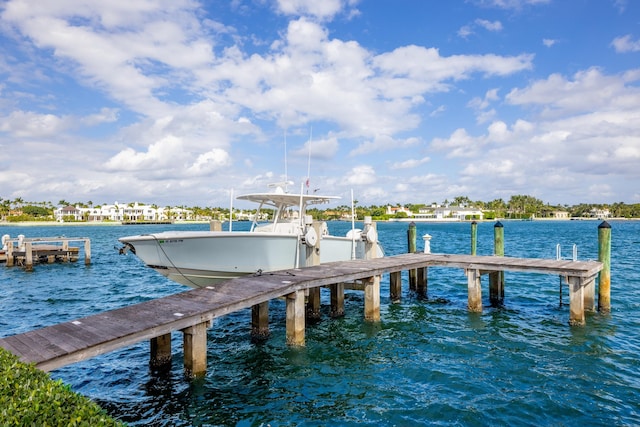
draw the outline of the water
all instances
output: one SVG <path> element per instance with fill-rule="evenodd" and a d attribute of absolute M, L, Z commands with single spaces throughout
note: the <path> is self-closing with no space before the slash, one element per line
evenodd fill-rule
<path fill-rule="evenodd" d="M 429 268 L 429 300 L 420 300 L 409 292 L 405 272 L 401 305 L 389 303 L 388 276 L 382 276 L 381 323 L 363 322 L 363 293 L 346 291 L 344 319 L 329 319 L 329 293 L 322 292 L 323 321 L 306 329 L 306 348 L 296 349 L 286 347 L 284 302 L 274 300 L 270 307 L 271 339 L 259 345 L 250 342 L 250 310 L 246 310 L 215 320 L 209 332 L 208 374 L 201 380 L 190 381 L 183 377 L 181 333 L 173 333 L 173 366 L 169 373 L 152 373 L 148 367 L 149 348 L 146 342 L 54 371 L 50 375 L 71 385 L 73 389 L 94 399 L 112 415 L 132 425 L 173 426 L 227 426 L 420 425 L 640 425 L 640 356 L 640 276 L 636 262 L 640 257 L 640 221 L 612 222 L 612 314 L 588 314 L 586 327 L 568 327 L 568 296 L 566 285 L 560 307 L 558 276 L 506 272 L 505 308 L 488 308 L 488 284 L 483 277 L 483 314 L 467 313 L 467 281 L 460 269 Z M 33 237 L 67 236 L 92 238 L 92 264 L 37 265 L 31 274 L 19 268 L 0 267 L 0 335 L 5 336 L 186 290 L 145 267 L 133 255 L 118 255 L 119 236 L 165 230 L 176 226 L 151 226 L 0 227 L 0 233 Z M 504 225 L 506 255 L 555 258 L 557 242 L 562 244 L 564 256 L 571 256 L 571 245 L 578 244 L 579 260 L 597 259 L 597 221 L 542 222 L 506 221 Z M 433 253 L 469 253 L 470 225 L 465 223 L 440 224 L 418 223 L 418 236 L 429 233 Z M 379 223 L 377 228 L 388 255 L 406 252 L 406 223 Z M 493 223 L 478 224 L 478 255 L 490 255 L 493 249 Z M 345 232 L 350 223 L 330 223 L 331 232 Z M 179 226 L 183 229 L 207 229 L 203 224 Z"/>

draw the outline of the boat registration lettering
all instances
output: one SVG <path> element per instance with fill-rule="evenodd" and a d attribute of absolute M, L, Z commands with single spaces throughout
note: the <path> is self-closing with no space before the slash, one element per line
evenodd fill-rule
<path fill-rule="evenodd" d="M 172 243 L 179 243 L 183 242 L 183 239 L 168 239 L 164 240 L 161 240 L 157 241 L 161 244 Z"/>

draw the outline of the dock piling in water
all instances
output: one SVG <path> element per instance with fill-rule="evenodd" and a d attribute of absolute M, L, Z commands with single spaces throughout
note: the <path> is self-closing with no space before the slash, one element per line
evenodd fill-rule
<path fill-rule="evenodd" d="M 598 300 L 598 311 L 604 314 L 609 313 L 611 309 L 610 292 L 610 275 L 611 241 L 611 227 L 609 223 L 604 220 L 598 227 L 598 259 L 603 265 L 603 267 L 599 274 L 598 287 L 599 291 Z"/>
<path fill-rule="evenodd" d="M 477 251 L 477 222 L 472 220 L 471 225 L 471 255 L 476 255 Z"/>
<path fill-rule="evenodd" d="M 409 225 L 407 233 L 408 253 L 413 253 L 417 252 L 417 228 L 415 222 L 412 221 Z M 417 290 L 417 270 L 414 269 L 409 271 L 409 284 L 410 290 L 415 291 Z"/>
<path fill-rule="evenodd" d="M 501 306 L 504 302 L 504 271 L 496 271 L 489 274 L 489 292 L 490 302 L 492 306 Z M 494 256 L 504 256 L 504 225 L 500 222 L 498 220 L 494 226 Z"/>

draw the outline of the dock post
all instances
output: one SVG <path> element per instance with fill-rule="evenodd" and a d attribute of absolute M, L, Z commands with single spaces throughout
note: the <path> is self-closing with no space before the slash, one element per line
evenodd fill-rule
<path fill-rule="evenodd" d="M 399 303 L 401 300 L 402 289 L 401 276 L 401 272 L 399 271 L 397 272 L 391 272 L 389 276 L 390 282 L 390 299 L 392 303 Z"/>
<path fill-rule="evenodd" d="M 584 288 L 583 292 L 584 308 L 586 311 L 595 312 L 595 277 L 589 279 L 584 281 Z"/>
<path fill-rule="evenodd" d="M 307 227 L 310 226 L 313 231 L 311 234 L 317 236 L 312 246 L 308 244 L 312 242 L 307 242 L 306 249 L 306 257 L 305 266 L 314 266 L 320 264 L 321 237 L 321 230 L 322 222 L 317 221 L 313 221 L 310 215 L 305 219 Z M 308 298 L 306 310 L 306 316 L 309 321 L 317 321 L 321 319 L 321 290 L 319 286 L 308 290 Z"/>
<path fill-rule="evenodd" d="M 6 257 L 6 267 L 10 267 L 14 265 L 14 257 L 13 253 L 15 248 L 12 242 L 8 242 L 7 244 Z"/>
<path fill-rule="evenodd" d="M 424 267 L 416 269 L 416 290 L 418 298 L 427 299 L 428 291 L 428 267 Z M 432 236 L 428 234 L 422 235 L 424 242 L 424 249 L 423 251 L 426 255 L 431 253 L 430 241 Z"/>
<path fill-rule="evenodd" d="M 84 242 L 85 265 L 89 265 L 91 261 L 91 245 L 90 240 L 88 237 Z"/>
<path fill-rule="evenodd" d="M 331 311 L 330 316 L 333 318 L 341 317 L 344 316 L 344 283 L 330 284 L 330 286 Z"/>
<path fill-rule="evenodd" d="M 204 322 L 182 329 L 183 335 L 184 366 L 185 374 L 189 377 L 197 377 L 202 376 L 206 373 L 207 361 L 207 329 L 209 322 Z"/>
<path fill-rule="evenodd" d="M 598 287 L 599 291 L 598 296 L 598 312 L 605 314 L 609 313 L 611 309 L 610 290 L 610 269 L 611 247 L 611 226 L 604 220 L 598 227 L 598 260 L 603 263 L 603 267 L 599 274 Z"/>
<path fill-rule="evenodd" d="M 408 253 L 415 253 L 417 250 L 417 231 L 415 222 L 412 221 L 409 225 L 407 233 L 408 245 Z M 417 287 L 417 269 L 409 270 L 409 284 L 410 290 L 415 291 Z"/>
<path fill-rule="evenodd" d="M 62 243 L 63 256 L 62 257 L 63 262 L 69 262 L 71 259 L 69 249 L 69 241 L 67 240 L 63 240 Z"/>
<path fill-rule="evenodd" d="M 499 306 L 503 304 L 504 300 L 504 271 L 494 271 L 489 274 L 490 302 L 492 306 Z M 494 226 L 494 256 L 504 256 L 504 227 L 501 222 L 498 221 Z"/>
<path fill-rule="evenodd" d="M 580 277 L 570 276 L 566 279 L 569 285 L 570 311 L 570 315 L 569 324 L 572 326 L 581 326 L 585 324 L 584 303 L 584 289 L 582 280 Z"/>
<path fill-rule="evenodd" d="M 269 327 L 269 301 L 265 301 L 265 302 L 258 304 L 252 306 L 252 321 L 251 338 L 254 342 L 263 340 L 267 339 L 270 334 Z"/>
<path fill-rule="evenodd" d="M 222 231 L 222 222 L 219 220 L 211 220 L 210 223 L 210 231 Z"/>
<path fill-rule="evenodd" d="M 380 285 L 381 277 L 377 275 L 364 280 L 364 297 L 365 301 L 364 314 L 365 320 L 376 322 L 380 320 Z M 365 242 L 365 259 L 373 259 L 378 257 L 377 248 L 378 237 L 377 236 L 377 227 L 370 216 L 365 216 L 364 221 L 364 225 L 362 235 Z"/>
<path fill-rule="evenodd" d="M 471 255 L 475 256 L 477 253 L 476 254 L 477 248 L 477 222 L 472 220 L 471 225 Z"/>
<path fill-rule="evenodd" d="M 30 242 L 25 242 L 24 246 L 25 248 L 25 267 L 26 271 L 32 271 L 33 269 L 33 254 L 32 243 Z"/>
<path fill-rule="evenodd" d="M 150 360 L 149 364 L 152 369 L 168 369 L 171 365 L 172 354 L 171 351 L 171 332 L 151 339 L 150 342 Z"/>
<path fill-rule="evenodd" d="M 286 296 L 286 341 L 289 346 L 305 346 L 305 294 L 304 290 L 298 290 Z"/>
<path fill-rule="evenodd" d="M 473 312 L 482 313 L 482 304 L 481 281 L 481 274 L 479 270 L 475 269 L 467 269 L 466 272 L 468 283 L 468 311 Z"/>
<path fill-rule="evenodd" d="M 380 321 L 380 276 L 375 276 L 364 279 L 365 316 L 365 320 L 375 322 Z"/>
<path fill-rule="evenodd" d="M 428 287 L 428 283 L 427 279 L 428 269 L 427 267 L 423 267 L 415 270 L 416 274 L 416 294 L 419 299 L 427 299 Z"/>

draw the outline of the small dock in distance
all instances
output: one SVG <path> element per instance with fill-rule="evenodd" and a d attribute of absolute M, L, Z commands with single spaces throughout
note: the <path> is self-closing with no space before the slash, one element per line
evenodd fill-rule
<path fill-rule="evenodd" d="M 569 286 L 570 302 L 569 324 L 580 325 L 585 324 L 585 310 L 595 310 L 595 291 L 596 277 L 603 267 L 602 262 L 514 258 L 499 256 L 488 256 L 412 253 L 401 255 L 372 259 L 337 262 L 310 267 L 245 276 L 205 288 L 195 289 L 169 296 L 0 339 L 0 346 L 20 357 L 22 361 L 35 364 L 40 369 L 48 371 L 146 340 L 150 340 L 151 366 L 167 366 L 171 359 L 171 331 L 183 332 L 183 347 L 185 372 L 189 375 L 201 375 L 206 372 L 207 332 L 212 319 L 246 308 L 252 307 L 252 332 L 259 336 L 268 335 L 268 304 L 271 299 L 284 297 L 286 301 L 286 327 L 287 343 L 291 345 L 304 345 L 306 316 L 320 308 L 320 287 L 329 287 L 331 291 L 331 312 L 337 316 L 344 312 L 344 283 L 358 281 L 364 291 L 364 318 L 368 321 L 380 321 L 380 275 L 390 273 L 390 295 L 399 300 L 402 271 L 417 271 L 418 287 L 426 291 L 428 266 L 462 268 L 467 276 L 469 311 L 482 312 L 481 275 L 512 271 L 552 274 L 564 277 Z"/>
<path fill-rule="evenodd" d="M 81 237 L 76 238 L 60 237 L 26 238 L 22 235 L 13 239 L 6 235 L 2 237 L 2 247 L 0 251 L 0 262 L 5 262 L 7 267 L 11 267 L 15 265 L 23 266 L 28 271 L 32 270 L 35 263 L 53 263 L 57 261 L 64 262 L 76 262 L 79 258 L 80 248 L 68 245 L 71 242 L 83 242 L 85 264 L 90 264 L 91 256 L 91 247 L 89 238 Z"/>

